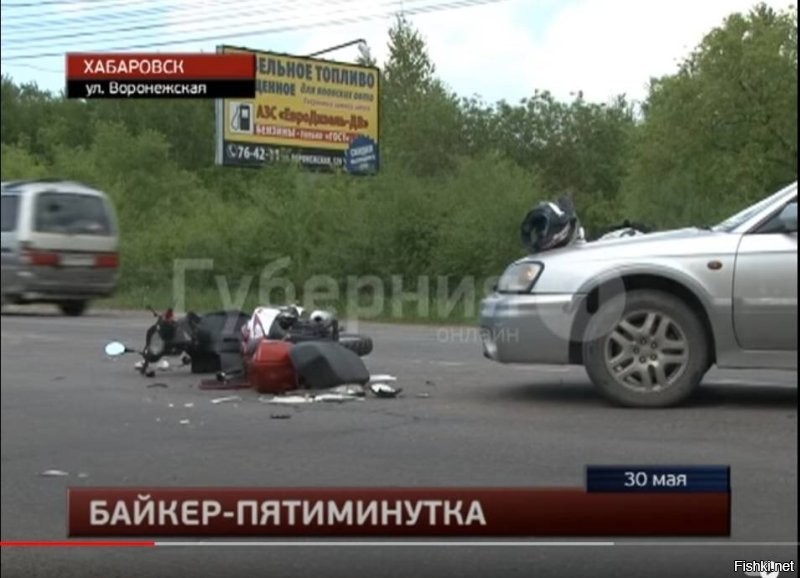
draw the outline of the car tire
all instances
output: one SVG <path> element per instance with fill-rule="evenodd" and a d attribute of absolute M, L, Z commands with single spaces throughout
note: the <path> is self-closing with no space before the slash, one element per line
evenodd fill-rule
<path fill-rule="evenodd" d="M 75 317 L 80 316 L 84 313 L 86 309 L 88 304 L 86 301 L 78 300 L 73 300 L 71 301 L 65 301 L 60 303 L 59 306 L 60 309 L 64 315 Z"/>
<path fill-rule="evenodd" d="M 704 327 L 690 307 L 673 295 L 658 290 L 634 290 L 605 301 L 588 322 L 583 342 L 583 362 L 589 377 L 607 399 L 615 404 L 627 407 L 657 408 L 677 405 L 686 400 L 696 389 L 709 367 L 709 341 Z"/>

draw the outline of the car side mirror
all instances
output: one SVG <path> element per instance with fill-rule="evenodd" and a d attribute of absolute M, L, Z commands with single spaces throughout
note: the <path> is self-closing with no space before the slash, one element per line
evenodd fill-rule
<path fill-rule="evenodd" d="M 778 217 L 784 228 L 784 232 L 791 233 L 797 233 L 797 203 L 796 201 L 786 205 Z"/>

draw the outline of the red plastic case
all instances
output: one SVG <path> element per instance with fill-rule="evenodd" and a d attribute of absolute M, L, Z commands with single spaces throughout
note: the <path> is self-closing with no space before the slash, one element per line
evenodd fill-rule
<path fill-rule="evenodd" d="M 284 341 L 270 340 L 260 340 L 253 355 L 247 363 L 247 378 L 250 385 L 260 393 L 279 393 L 297 388 L 297 377 L 289 353 L 293 344 Z"/>

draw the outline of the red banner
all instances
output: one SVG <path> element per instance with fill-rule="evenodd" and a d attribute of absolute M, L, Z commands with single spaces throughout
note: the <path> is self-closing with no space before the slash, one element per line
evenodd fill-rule
<path fill-rule="evenodd" d="M 67 80 L 206 80 L 214 79 L 223 80 L 249 80 L 255 82 L 256 60 L 253 54 L 127 53 L 122 54 L 104 53 L 68 53 L 66 57 L 66 71 Z"/>
<path fill-rule="evenodd" d="M 730 536 L 730 493 L 718 492 L 667 493 L 587 493 L 583 489 L 485 488 L 293 488 L 289 489 L 143 488 L 70 488 L 68 492 L 68 532 L 70 537 L 146 536 L 291 537 L 380 537 L 399 536 L 438 537 L 585 536 Z"/>

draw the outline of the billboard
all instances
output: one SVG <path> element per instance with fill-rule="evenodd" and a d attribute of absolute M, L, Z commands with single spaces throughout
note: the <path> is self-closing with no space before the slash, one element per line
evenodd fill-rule
<path fill-rule="evenodd" d="M 219 98 L 216 107 L 216 164 L 228 166 L 257 166 L 280 161 L 292 161 L 314 169 L 342 169 L 353 174 L 368 174 L 377 172 L 379 165 L 379 72 L 377 68 L 312 58 L 226 46 L 219 46 L 217 52 L 225 54 L 254 54 L 256 59 L 255 98 Z"/>

